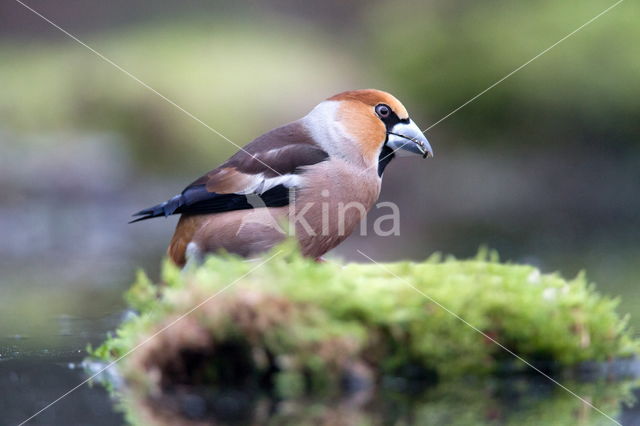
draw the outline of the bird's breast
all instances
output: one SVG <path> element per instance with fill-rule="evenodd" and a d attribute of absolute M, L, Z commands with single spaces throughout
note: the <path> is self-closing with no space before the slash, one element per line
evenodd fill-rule
<path fill-rule="evenodd" d="M 376 169 L 354 166 L 344 160 L 331 160 L 309 168 L 304 174 L 304 183 L 298 191 L 290 206 L 289 213 L 290 219 L 295 225 L 296 235 L 305 254 L 317 257 L 336 246 L 352 233 L 378 199 L 381 182 Z"/>

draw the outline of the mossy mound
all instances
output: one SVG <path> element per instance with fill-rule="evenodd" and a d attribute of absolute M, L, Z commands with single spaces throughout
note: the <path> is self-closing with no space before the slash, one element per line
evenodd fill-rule
<path fill-rule="evenodd" d="M 521 357 L 541 367 L 565 371 L 586 361 L 604 362 L 636 355 L 639 346 L 622 318 L 615 312 L 617 301 L 598 294 L 582 274 L 570 281 L 555 274 L 543 274 L 532 266 L 504 264 L 485 251 L 469 261 L 435 256 L 421 263 L 366 264 L 316 263 L 303 257 L 284 245 L 258 261 L 250 262 L 230 256 L 209 257 L 202 266 L 181 272 L 169 263 L 163 267 L 162 283 L 155 287 L 142 272 L 126 298 L 137 313 L 120 326 L 115 335 L 91 353 L 107 362 L 128 353 L 118 365 L 126 380 L 153 391 L 177 385 L 265 386 L 278 389 L 281 394 L 294 394 L 304 390 L 365 386 L 388 374 L 412 375 L 417 371 L 426 379 L 437 377 L 442 380 L 467 374 L 480 374 L 528 368 L 490 340 L 494 339 Z"/>

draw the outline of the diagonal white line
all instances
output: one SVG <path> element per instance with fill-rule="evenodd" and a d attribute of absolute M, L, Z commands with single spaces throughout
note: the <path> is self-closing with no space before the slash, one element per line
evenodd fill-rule
<path fill-rule="evenodd" d="M 623 2 L 625 0 L 619 0 L 601 12 L 547 48 L 523 64 L 500 79 L 479 93 L 468 100 L 433 124 L 424 130 L 423 133 L 428 131 L 475 100 L 513 75 L 546 53 L 590 24 Z"/>
<path fill-rule="evenodd" d="M 421 132 L 424 133 L 428 131 L 457 112 L 483 95 L 525 67 L 548 52 L 562 42 L 569 38 L 623 2 L 625 0 L 619 0 L 571 32 L 547 48 L 542 51 L 532 58 L 491 85 L 468 100 L 458 107 Z M 410 142 L 409 140 L 402 145 L 394 150 L 378 161 L 379 162 L 388 158 Z M 377 168 L 377 163 L 375 165 Z M 374 166 L 369 167 L 373 168 Z"/>
<path fill-rule="evenodd" d="M 384 265 L 379 263 L 358 249 L 357 252 L 382 269 L 400 280 L 433 303 L 435 304 L 487 339 L 543 376 L 564 390 L 604 416 L 616 424 L 621 426 L 621 423 L 620 423 L 568 388 L 542 371 L 514 352 L 499 342 L 470 323 L 460 316 L 417 288 L 412 283 L 396 274 Z"/>
<path fill-rule="evenodd" d="M 625 0 L 618 0 L 618 1 L 571 32 L 558 41 L 542 51 L 538 54 L 494 83 L 452 111 L 430 126 L 421 132 L 426 132 L 477 99 L 493 88 L 537 59 L 555 47 L 559 44 L 575 34 L 599 18 L 624 1 Z M 410 142 L 409 140 L 402 145 L 394 150 L 378 161 L 379 162 L 388 158 Z M 377 162 L 375 166 L 377 167 Z"/>
<path fill-rule="evenodd" d="M 141 342 L 118 358 L 111 362 L 94 374 L 59 397 L 51 402 L 28 418 L 21 422 L 18 426 L 22 426 L 70 394 L 108 369 L 157 336 L 162 333 L 205 304 L 241 280 L 270 261 L 283 251 L 279 251 L 277 252 L 236 279 L 186 312 Z"/>
<path fill-rule="evenodd" d="M 14 0 L 36 15 L 69 37 L 89 50 L 103 60 L 116 68 L 138 83 L 158 96 L 188 116 L 196 121 L 240 150 L 251 156 L 257 161 L 278 175 L 283 176 L 279 172 L 275 170 L 267 164 L 232 141 L 220 132 L 209 125 L 199 118 L 146 83 L 116 63 L 61 27 L 57 24 L 20 0 Z"/>
<path fill-rule="evenodd" d="M 405 142 L 399 147 L 395 149 L 390 153 L 378 160 L 378 162 L 374 165 L 370 166 L 367 170 L 374 167 L 378 167 L 378 165 L 381 161 L 382 162 L 388 158 L 393 155 L 398 151 L 402 149 L 403 147 L 412 142 L 413 141 L 408 140 Z"/>

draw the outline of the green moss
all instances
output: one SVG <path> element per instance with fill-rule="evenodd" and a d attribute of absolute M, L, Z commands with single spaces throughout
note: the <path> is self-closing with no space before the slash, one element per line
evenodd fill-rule
<path fill-rule="evenodd" d="M 193 383 L 199 365 L 219 361 L 223 344 L 240 340 L 248 348 L 252 374 L 262 377 L 275 366 L 281 375 L 274 383 L 296 383 L 296 390 L 303 382 L 313 389 L 334 387 L 346 372 L 365 366 L 376 377 L 413 365 L 435 372 L 442 380 L 470 373 L 483 374 L 495 372 L 512 363 L 513 357 L 470 326 L 466 322 L 507 347 L 525 359 L 565 369 L 585 361 L 605 361 L 638 353 L 638 342 L 633 339 L 624 319 L 616 313 L 616 300 L 598 294 L 583 273 L 569 281 L 556 274 L 543 274 L 532 266 L 503 264 L 485 251 L 469 261 L 434 256 L 421 263 L 403 262 L 382 265 L 366 264 L 316 263 L 302 257 L 294 250 L 282 246 L 272 253 L 273 259 L 263 264 L 228 256 L 212 256 L 200 267 L 181 272 L 167 262 L 163 268 L 163 284 L 156 288 L 142 272 L 126 298 L 139 313 L 121 325 L 114 336 L 92 353 L 100 359 L 111 360 L 140 345 L 131 355 L 121 361 L 121 370 L 127 380 L 155 387 L 176 383 Z M 196 361 L 183 358 L 186 352 L 200 354 Z M 161 374 L 149 375 L 143 373 L 150 370 Z M 525 365 L 516 365 L 516 369 L 527 369 Z"/>

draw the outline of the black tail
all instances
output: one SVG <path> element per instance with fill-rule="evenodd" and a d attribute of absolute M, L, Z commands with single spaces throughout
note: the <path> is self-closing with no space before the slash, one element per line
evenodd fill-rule
<path fill-rule="evenodd" d="M 141 216 L 137 218 L 130 221 L 129 223 L 133 223 L 148 219 L 162 216 L 166 217 L 173 214 L 184 204 L 184 200 L 182 194 L 181 194 L 174 197 L 169 200 L 155 206 L 145 209 L 133 214 L 132 216 Z"/>
<path fill-rule="evenodd" d="M 203 214 L 218 213 L 237 210 L 250 209 L 255 208 L 249 201 L 246 194 L 218 194 L 213 192 L 209 192 L 204 185 L 192 185 L 186 189 L 180 194 L 163 203 L 157 205 L 137 212 L 132 216 L 140 216 L 128 223 L 133 223 L 144 220 L 162 216 L 166 217 L 173 214 Z M 289 204 L 289 189 L 281 184 L 266 191 L 259 196 L 265 207 L 281 207 Z"/>

